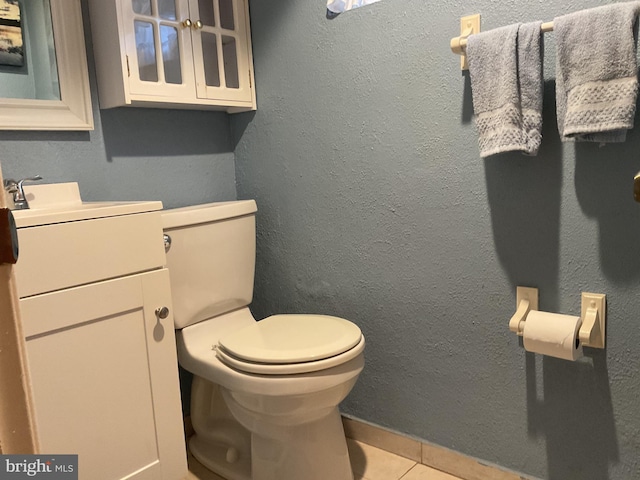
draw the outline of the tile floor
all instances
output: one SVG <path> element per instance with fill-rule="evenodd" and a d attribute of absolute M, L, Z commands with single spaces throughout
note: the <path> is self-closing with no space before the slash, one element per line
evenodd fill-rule
<path fill-rule="evenodd" d="M 459 478 L 417 463 L 405 458 L 348 438 L 348 446 L 355 480 L 461 480 Z M 186 480 L 224 480 L 223 478 L 210 472 L 189 455 L 189 474 Z"/>

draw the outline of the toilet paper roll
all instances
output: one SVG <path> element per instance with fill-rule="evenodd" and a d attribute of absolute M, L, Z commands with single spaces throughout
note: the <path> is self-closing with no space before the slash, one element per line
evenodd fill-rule
<path fill-rule="evenodd" d="M 563 359 L 574 361 L 583 356 L 582 346 L 578 339 L 578 332 L 582 322 L 580 317 L 536 311 L 531 311 L 527 316 L 524 328 L 523 337 L 524 348 L 528 351 Z"/>

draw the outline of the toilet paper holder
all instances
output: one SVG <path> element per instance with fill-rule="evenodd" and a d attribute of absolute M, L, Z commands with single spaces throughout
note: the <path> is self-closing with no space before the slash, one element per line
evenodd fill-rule
<path fill-rule="evenodd" d="M 604 348 L 605 344 L 606 309 L 606 294 L 600 294 L 582 292 L 581 301 L 581 324 L 578 336 L 584 346 L 595 348 Z M 531 287 L 524 287 L 518 286 L 516 293 L 516 311 L 509 322 L 509 329 L 519 336 L 523 335 L 526 322 L 526 318 L 530 311 L 534 310 L 538 310 L 538 289 Z"/>

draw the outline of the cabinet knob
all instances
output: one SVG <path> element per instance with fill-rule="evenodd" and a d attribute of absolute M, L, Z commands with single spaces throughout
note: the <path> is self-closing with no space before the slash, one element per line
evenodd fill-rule
<path fill-rule="evenodd" d="M 168 317 L 169 313 L 169 309 L 165 306 L 161 307 L 160 307 L 155 310 L 156 317 L 159 319 L 165 319 Z"/>
<path fill-rule="evenodd" d="M 184 28 L 188 28 L 192 26 L 192 21 L 188 18 L 182 22 L 182 24 Z"/>
<path fill-rule="evenodd" d="M 194 24 L 194 27 L 197 31 L 197 29 L 201 29 L 203 28 L 203 24 L 200 20 L 196 20 Z"/>

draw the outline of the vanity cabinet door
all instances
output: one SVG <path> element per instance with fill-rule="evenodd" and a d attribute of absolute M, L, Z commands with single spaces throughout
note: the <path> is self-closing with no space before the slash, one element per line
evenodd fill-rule
<path fill-rule="evenodd" d="M 155 479 L 176 480 L 184 478 L 187 473 L 173 321 L 171 313 L 164 319 L 157 318 L 155 309 L 165 306 L 171 311 L 168 270 L 155 271 L 21 299 L 20 306 L 26 340 L 28 364 L 30 370 L 37 428 L 42 452 L 52 454 L 78 454 L 80 478 L 95 480 L 136 479 Z"/>

